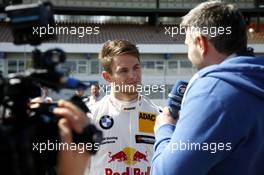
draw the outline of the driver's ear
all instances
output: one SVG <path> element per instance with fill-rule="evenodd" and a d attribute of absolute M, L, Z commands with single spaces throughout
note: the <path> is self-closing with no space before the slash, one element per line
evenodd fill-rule
<path fill-rule="evenodd" d="M 108 82 L 111 83 L 112 82 L 111 79 L 110 73 L 106 72 L 108 71 L 103 71 L 102 74 L 103 78 Z"/>

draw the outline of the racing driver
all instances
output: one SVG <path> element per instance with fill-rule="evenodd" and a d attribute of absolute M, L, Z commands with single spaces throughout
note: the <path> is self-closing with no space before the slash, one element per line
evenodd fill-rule
<path fill-rule="evenodd" d="M 140 94 L 139 90 L 141 85 L 141 71 L 139 51 L 135 45 L 125 40 L 113 40 L 105 43 L 99 56 L 100 63 L 104 69 L 102 73 L 103 78 L 110 84 L 111 92 L 94 105 L 92 112 L 92 119 L 97 126 L 103 130 L 104 138 L 99 150 L 97 154 L 91 158 L 89 174 L 92 175 L 150 175 L 150 162 L 153 154 L 154 134 L 153 130 L 155 122 L 156 116 L 159 115 L 160 108 L 154 104 L 146 97 Z"/>

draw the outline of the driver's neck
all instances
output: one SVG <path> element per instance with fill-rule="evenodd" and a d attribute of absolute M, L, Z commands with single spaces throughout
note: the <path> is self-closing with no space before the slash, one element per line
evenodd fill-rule
<path fill-rule="evenodd" d="M 122 101 L 129 102 L 133 101 L 138 98 L 139 94 L 137 93 L 129 95 L 131 94 L 127 94 L 119 92 L 117 93 L 118 92 L 114 93 L 113 94 L 114 98 L 116 98 L 118 100 Z"/>

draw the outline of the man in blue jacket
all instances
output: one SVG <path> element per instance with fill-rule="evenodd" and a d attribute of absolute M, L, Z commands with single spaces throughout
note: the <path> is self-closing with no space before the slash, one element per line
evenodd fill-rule
<path fill-rule="evenodd" d="M 246 25 L 242 15 L 233 5 L 213 1 L 200 4 L 183 17 L 182 26 L 186 27 L 186 36 L 185 43 L 188 47 L 188 58 L 199 70 L 190 81 L 183 98 L 180 114 L 176 125 L 167 107 L 165 108 L 163 114 L 157 117 L 155 127 L 155 133 L 156 141 L 154 147 L 155 151 L 152 163 L 152 175 L 264 175 L 264 58 L 258 57 L 254 57 L 247 49 L 247 42 Z"/>

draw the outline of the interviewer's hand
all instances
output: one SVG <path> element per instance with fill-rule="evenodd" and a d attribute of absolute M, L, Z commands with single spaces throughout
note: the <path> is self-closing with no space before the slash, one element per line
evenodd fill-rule
<path fill-rule="evenodd" d="M 72 130 L 75 130 L 75 132 L 80 133 L 82 132 L 84 127 L 89 123 L 88 119 L 85 114 L 74 105 L 72 103 L 65 101 L 59 101 L 58 103 L 58 107 L 54 109 L 53 113 L 63 118 L 60 119 L 58 124 L 60 131 L 61 142 L 69 144 L 73 143 L 72 142 Z M 88 161 L 90 157 L 90 156 L 87 152 L 81 153 L 79 153 L 77 149 L 76 151 L 70 150 L 60 150 L 58 157 L 58 174 L 61 175 L 83 175 Z"/>
<path fill-rule="evenodd" d="M 155 122 L 154 131 L 156 134 L 157 129 L 161 126 L 165 124 L 176 124 L 177 120 L 176 120 L 172 117 L 168 108 L 169 107 L 164 107 L 163 112 L 159 115 L 157 117 Z"/>

